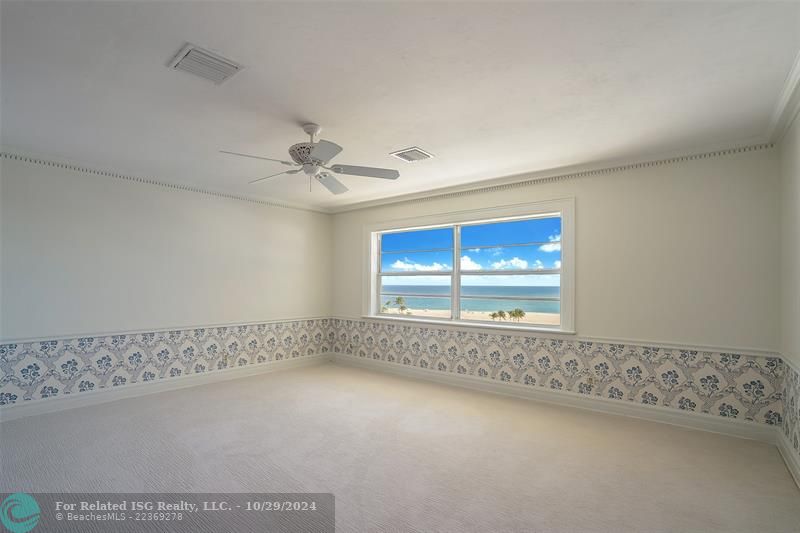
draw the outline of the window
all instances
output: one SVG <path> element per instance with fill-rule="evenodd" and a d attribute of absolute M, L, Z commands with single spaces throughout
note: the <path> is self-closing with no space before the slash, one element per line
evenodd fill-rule
<path fill-rule="evenodd" d="M 462 214 L 449 223 L 391 227 L 369 232 L 371 267 L 368 315 L 412 319 L 453 321 L 483 325 L 489 324 L 562 330 L 572 330 L 571 300 L 572 292 L 571 245 L 571 200 L 535 205 Z"/>

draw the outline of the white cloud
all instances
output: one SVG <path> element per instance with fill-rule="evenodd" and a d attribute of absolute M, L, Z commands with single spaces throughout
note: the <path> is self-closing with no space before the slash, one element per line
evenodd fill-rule
<path fill-rule="evenodd" d="M 392 269 L 404 271 L 437 271 L 450 270 L 448 265 L 436 262 L 430 265 L 421 264 L 410 261 L 407 257 L 402 260 L 398 260 L 391 264 Z"/>
<path fill-rule="evenodd" d="M 544 269 L 544 265 L 542 261 L 538 259 L 534 262 L 533 266 L 535 270 L 542 270 Z"/>
<path fill-rule="evenodd" d="M 481 251 L 481 249 L 479 248 L 474 248 L 467 250 L 472 253 L 480 253 Z"/>
<path fill-rule="evenodd" d="M 502 259 L 499 261 L 492 263 L 492 269 L 528 269 L 528 261 L 515 257 L 509 260 Z"/>
<path fill-rule="evenodd" d="M 550 243 L 542 245 L 539 248 L 540 251 L 547 252 L 553 252 L 560 251 L 561 249 L 561 244 L 562 243 L 559 242 L 555 243 Z"/>
<path fill-rule="evenodd" d="M 540 246 L 538 250 L 545 252 L 553 252 L 561 250 L 561 236 L 562 235 L 558 234 L 548 236 L 549 243 Z"/>
<path fill-rule="evenodd" d="M 467 255 L 461 257 L 460 265 L 462 269 L 467 270 L 481 270 L 482 266 Z"/>
<path fill-rule="evenodd" d="M 554 268 L 556 269 L 560 269 L 562 264 L 560 260 L 556 260 L 554 263 Z"/>

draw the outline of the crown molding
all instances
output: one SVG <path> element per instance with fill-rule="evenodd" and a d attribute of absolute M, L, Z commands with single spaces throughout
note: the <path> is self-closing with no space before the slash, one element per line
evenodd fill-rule
<path fill-rule="evenodd" d="M 332 215 L 392 204 L 417 203 L 513 189 L 566 180 L 607 175 L 632 170 L 657 167 L 693 161 L 771 149 L 775 146 L 775 142 L 765 142 L 761 139 L 755 139 L 746 144 L 711 148 L 706 151 L 694 153 L 672 153 L 650 158 L 631 158 L 596 162 L 580 165 L 573 165 L 495 178 L 461 185 L 457 185 L 337 206 L 313 207 L 274 200 L 267 200 L 181 184 L 176 184 L 157 179 L 134 176 L 113 171 L 93 168 L 83 165 L 26 154 L 14 149 L 0 146 L 0 159 L 14 160 L 29 163 L 160 187 L 273 207 Z M 795 96 L 800 102 L 800 91 L 795 90 Z M 800 77 L 800 65 L 794 70 Z"/>
<path fill-rule="evenodd" d="M 800 111 L 800 52 L 798 52 L 791 69 L 786 79 L 771 119 L 768 132 L 768 136 L 769 142 L 777 144 L 781 141 L 783 137 L 789 129 Z"/>
<path fill-rule="evenodd" d="M 367 209 L 388 204 L 418 203 L 500 191 L 574 179 L 600 176 L 632 170 L 650 168 L 758 151 L 773 149 L 776 144 L 757 139 L 751 144 L 714 148 L 699 153 L 665 155 L 647 159 L 624 159 L 563 167 L 508 176 L 461 185 L 452 186 L 346 205 L 332 208 L 331 211 L 336 214 Z"/>
<path fill-rule="evenodd" d="M 28 155 L 4 147 L 0 153 L 0 158 L 13 161 L 17 161 L 92 175 L 106 177 L 147 185 L 216 197 L 231 200 L 247 202 L 264 206 L 326 214 L 330 214 L 329 210 L 308 207 L 293 203 L 262 199 L 241 195 L 232 194 L 190 185 L 170 183 L 162 180 L 129 175 L 113 171 L 93 168 L 83 165 Z"/>

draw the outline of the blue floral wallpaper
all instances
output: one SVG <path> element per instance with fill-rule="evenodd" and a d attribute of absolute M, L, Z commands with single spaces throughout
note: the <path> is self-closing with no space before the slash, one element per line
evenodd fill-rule
<path fill-rule="evenodd" d="M 795 370 L 788 364 L 784 384 L 784 423 L 782 427 L 785 436 L 800 460 L 800 372 Z"/>
<path fill-rule="evenodd" d="M 50 398 L 136 383 L 175 378 L 186 375 L 217 371 L 232 367 L 270 363 L 282 360 L 317 355 L 330 351 L 330 320 L 322 319 L 223 327 L 217 327 L 97 337 L 89 337 L 0 345 L 0 406 L 16 404 L 26 401 Z"/>
<path fill-rule="evenodd" d="M 375 321 L 333 319 L 333 329 L 337 335 L 332 347 L 334 352 L 420 368 L 435 372 L 449 372 L 519 385 L 551 389 L 731 418 L 778 426 L 783 426 L 783 381 L 785 366 L 780 358 L 741 354 L 565 340 L 524 335 L 492 334 L 414 325 L 401 325 Z"/>
<path fill-rule="evenodd" d="M 521 386 L 545 388 L 731 418 L 781 427 L 800 454 L 800 376 L 777 358 L 740 354 L 567 340 L 520 334 L 483 333 L 471 330 L 399 324 L 368 320 L 319 319 L 296 321 L 42 341 L 0 345 L 0 406 L 164 379 L 333 352 L 441 372 L 461 374 Z"/>

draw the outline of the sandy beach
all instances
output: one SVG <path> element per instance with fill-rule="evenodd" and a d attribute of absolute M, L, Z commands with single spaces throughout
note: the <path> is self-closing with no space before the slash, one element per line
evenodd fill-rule
<path fill-rule="evenodd" d="M 526 312 L 525 317 L 518 321 L 506 318 L 506 320 L 492 320 L 489 311 L 466 311 L 462 310 L 461 315 L 461 320 L 468 320 L 485 321 L 503 324 L 516 324 L 514 323 L 527 324 L 550 325 L 557 326 L 560 322 L 560 315 L 551 313 L 544 313 Z M 450 310 L 444 310 L 412 309 L 410 307 L 403 315 L 410 316 L 440 318 L 450 318 Z M 390 309 L 384 314 L 400 314 L 399 310 L 395 309 Z"/>

